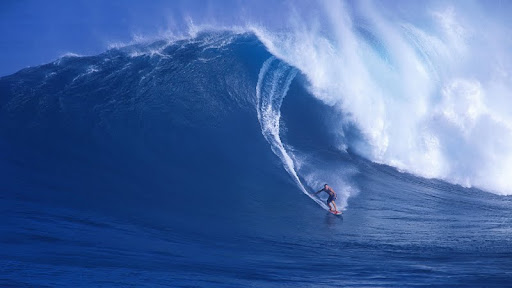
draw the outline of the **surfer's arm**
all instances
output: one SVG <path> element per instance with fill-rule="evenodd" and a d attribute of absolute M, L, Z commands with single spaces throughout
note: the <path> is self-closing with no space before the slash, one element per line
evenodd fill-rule
<path fill-rule="evenodd" d="M 314 193 L 314 195 L 315 195 L 325 190 L 323 189 L 319 190 L 319 191 Z"/>

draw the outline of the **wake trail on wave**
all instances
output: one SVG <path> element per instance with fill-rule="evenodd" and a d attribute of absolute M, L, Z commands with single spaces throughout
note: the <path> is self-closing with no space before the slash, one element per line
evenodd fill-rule
<path fill-rule="evenodd" d="M 262 134 L 270 145 L 272 150 L 281 160 L 285 169 L 295 182 L 301 191 L 308 196 L 325 209 L 329 208 L 319 199 L 311 195 L 306 188 L 299 177 L 295 168 L 293 153 L 288 152 L 280 137 L 280 125 L 281 113 L 280 108 L 292 82 L 298 72 L 296 68 L 290 66 L 274 57 L 271 57 L 265 61 L 260 70 L 256 88 L 257 106 L 257 115 L 262 130 Z"/>

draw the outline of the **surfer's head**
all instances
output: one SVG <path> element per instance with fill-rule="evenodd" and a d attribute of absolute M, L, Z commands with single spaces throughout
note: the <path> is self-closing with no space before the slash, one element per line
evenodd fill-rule
<path fill-rule="evenodd" d="M 324 187 L 327 187 L 328 185 L 329 184 L 324 184 Z"/>

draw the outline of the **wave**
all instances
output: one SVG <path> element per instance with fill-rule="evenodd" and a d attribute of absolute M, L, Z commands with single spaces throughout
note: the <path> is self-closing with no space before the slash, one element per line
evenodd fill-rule
<path fill-rule="evenodd" d="M 474 186 L 501 194 L 509 194 L 507 183 L 511 131 L 506 115 L 489 107 L 485 84 L 477 79 L 453 78 L 440 68 L 439 46 L 447 43 L 409 23 L 396 26 L 374 15 L 387 30 L 383 32 L 368 24 L 361 27 L 343 7 L 336 7 L 335 11 L 346 11 L 340 15 L 329 15 L 331 25 L 345 27 L 327 36 L 316 31 L 292 31 L 284 37 L 254 26 L 243 31 L 203 31 L 188 39 L 136 44 L 115 48 L 96 56 L 64 57 L 50 64 L 24 70 L 0 80 L 2 133 L 14 152 L 6 158 L 20 162 L 20 167 L 33 166 L 26 175 L 39 171 L 29 183 L 41 183 L 59 190 L 54 199 L 61 199 L 68 189 L 75 190 L 74 202 L 89 198 L 90 190 L 114 203 L 120 195 L 108 196 L 111 190 L 122 190 L 124 201 L 139 204 L 140 189 L 150 183 L 151 191 L 146 199 L 154 205 L 167 197 L 176 197 L 176 193 L 165 196 L 169 186 L 175 191 L 187 190 L 188 183 L 196 183 L 201 191 L 221 191 L 229 181 L 231 194 L 238 189 L 247 189 L 246 184 L 262 181 L 249 176 L 255 171 L 272 171 L 273 163 L 266 151 L 269 145 L 298 189 L 325 208 L 322 198 L 312 197 L 309 192 L 328 182 L 339 194 L 338 205 L 345 209 L 351 196 L 359 192 L 352 179 L 360 172 L 357 155 L 426 177 L 438 178 L 466 186 Z M 231 180 L 233 171 L 245 171 L 240 179 Z M 217 204 L 216 196 L 200 192 L 209 201 Z M 193 197 L 179 196 L 182 201 L 193 201 Z M 23 181 L 19 180 L 8 185 L 16 188 Z M 262 133 L 267 146 L 258 140 Z M 273 172 L 265 176 L 275 180 Z M 68 167 L 81 167 L 72 172 Z"/>
<path fill-rule="evenodd" d="M 176 191 L 190 190 L 189 183 L 194 183 L 194 190 L 210 202 L 217 203 L 216 196 L 206 192 L 225 190 L 228 181 L 227 195 L 247 190 L 246 183 L 262 182 L 261 178 L 250 176 L 254 170 L 273 171 L 274 163 L 267 151 L 273 151 L 300 190 L 327 210 L 324 199 L 311 196 L 310 192 L 328 181 L 339 193 L 339 207 L 344 208 L 353 189 L 347 183 L 346 171 L 340 171 L 329 155 L 296 142 L 316 133 L 305 129 L 309 124 L 312 130 L 321 130 L 317 125 L 295 115 L 300 110 L 323 114 L 325 106 L 310 109 L 319 103 L 300 108 L 302 99 L 315 99 L 303 86 L 306 82 L 297 69 L 271 55 L 253 34 L 223 31 L 201 33 L 192 39 L 137 44 L 115 48 L 96 56 L 67 56 L 47 65 L 27 69 L 1 79 L 2 139 L 6 139 L 13 151 L 6 158 L 6 165 L 26 167 L 17 172 L 19 180 L 4 184 L 25 197 L 52 202 L 104 207 L 118 201 L 124 206 L 133 208 L 166 205 L 162 210 L 169 208 L 170 203 L 194 202 Z M 270 173 L 263 182 L 274 181 L 275 175 Z M 45 195 L 29 192 L 35 189 L 48 191 Z M 144 197 L 139 191 L 147 185 L 149 190 Z M 293 92 L 285 104 L 285 99 L 291 88 Z M 279 184 L 266 187 L 274 191 Z M 188 210 L 175 206 L 174 211 Z M 281 118 L 283 110 L 288 121 Z M 289 132 L 281 126 L 286 122 Z M 140 197 L 149 202 L 142 205 Z M 33 183 L 30 189 L 24 183 Z M 168 194 L 169 186 L 173 192 Z"/>

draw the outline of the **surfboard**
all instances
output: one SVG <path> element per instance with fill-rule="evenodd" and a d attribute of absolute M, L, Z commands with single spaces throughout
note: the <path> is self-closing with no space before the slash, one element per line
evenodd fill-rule
<path fill-rule="evenodd" d="M 336 211 L 334 212 L 329 210 L 329 214 L 330 213 L 334 215 L 342 215 L 342 212 L 340 211 Z"/>

